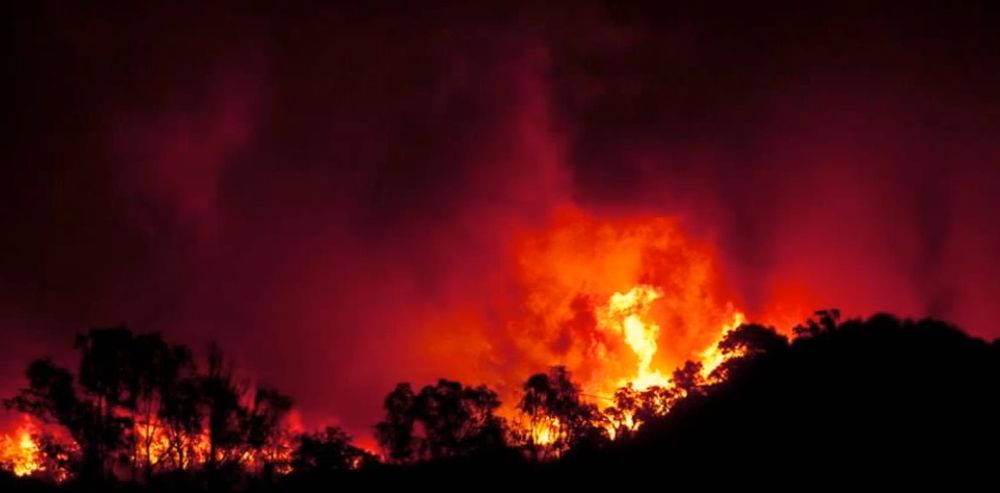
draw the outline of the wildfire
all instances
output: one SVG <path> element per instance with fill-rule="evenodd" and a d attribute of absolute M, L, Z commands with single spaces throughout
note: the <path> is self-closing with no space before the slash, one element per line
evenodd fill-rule
<path fill-rule="evenodd" d="M 663 292 L 655 286 L 645 285 L 637 285 L 627 292 L 612 294 L 607 304 L 598 308 L 594 313 L 599 327 L 620 335 L 638 358 L 636 373 L 631 379 L 621 380 L 617 383 L 618 388 L 630 383 L 636 390 L 642 391 L 654 386 L 668 388 L 672 386 L 671 380 L 658 369 L 652 368 L 653 360 L 657 352 L 660 329 L 656 322 L 647 318 L 652 303 L 663 297 Z M 721 326 L 716 340 L 707 348 L 699 353 L 697 360 L 701 365 L 701 376 L 707 379 L 716 368 L 733 355 L 725 355 L 718 349 L 718 344 L 727 333 L 735 329 L 745 322 L 745 315 L 741 312 L 733 310 L 731 303 L 727 309 L 731 313 L 730 320 Z"/>
<path fill-rule="evenodd" d="M 529 437 L 532 443 L 544 446 L 552 444 L 557 440 L 561 426 L 561 424 L 557 418 L 549 418 L 540 421 L 529 427 L 528 431 L 530 435 Z"/>
<path fill-rule="evenodd" d="M 653 360 L 657 352 L 660 327 L 649 315 L 652 303 L 663 297 L 663 291 L 654 286 L 641 284 L 624 293 L 619 292 L 613 293 L 606 304 L 595 309 L 595 318 L 599 327 L 623 338 L 638 360 L 635 374 L 632 378 L 618 381 L 617 386 L 641 392 L 651 388 L 675 389 L 674 382 L 660 370 L 652 367 Z M 706 381 L 711 381 L 713 370 L 735 354 L 723 354 L 718 345 L 725 335 L 745 322 L 744 313 L 733 310 L 731 303 L 726 309 L 731 313 L 730 320 L 721 327 L 715 341 L 695 358 L 701 365 L 700 375 Z M 633 410 L 621 410 L 618 423 L 613 421 L 605 427 L 612 438 L 616 437 L 619 426 L 634 430 L 642 424 L 634 414 Z M 658 411 L 661 415 L 670 408 L 665 403 Z"/>
<path fill-rule="evenodd" d="M 33 437 L 37 432 L 37 428 L 26 415 L 22 420 L 22 424 L 11 434 L 7 434 L 0 437 L 0 466 L 12 472 L 17 476 L 27 476 L 44 469 L 41 463 L 41 455 L 40 448 Z"/>
<path fill-rule="evenodd" d="M 487 383 L 497 388 L 508 407 L 501 412 L 514 420 L 524 378 L 554 365 L 566 367 L 584 395 L 602 410 L 614 401 L 615 391 L 629 384 L 634 392 L 662 389 L 665 394 L 655 413 L 667 412 L 670 400 L 665 396 L 676 389 L 671 375 L 689 361 L 700 363 L 700 380 L 711 382 L 712 372 L 728 358 L 717 347 L 727 333 L 744 323 L 746 317 L 718 271 L 715 251 L 711 244 L 687 237 L 673 218 L 656 216 L 601 217 L 573 207 L 556 212 L 548 226 L 516 233 L 510 253 L 512 271 L 485 306 L 465 303 L 445 312 L 422 334 L 420 343 L 435 355 L 436 372 L 467 380 Z M 546 423 L 534 423 L 529 431 L 534 443 L 552 442 L 554 434 Z M 640 421 L 627 413 L 616 418 L 617 426 L 636 429 Z M 754 314 L 760 322 L 770 323 L 772 318 Z"/>
<path fill-rule="evenodd" d="M 607 304 L 595 311 L 595 317 L 600 328 L 622 335 L 625 341 L 638 358 L 637 372 L 631 382 L 637 389 L 644 390 L 652 386 L 666 387 L 670 380 L 659 371 L 651 368 L 652 362 L 658 348 L 657 340 L 661 329 L 656 323 L 646 319 L 652 302 L 662 297 L 664 293 L 653 286 L 639 285 L 624 293 L 613 293 Z M 626 385 L 627 381 L 619 381 L 618 386 Z"/>
<path fill-rule="evenodd" d="M 174 429 L 161 423 L 156 417 L 136 421 L 134 429 L 135 439 L 134 450 L 135 458 L 138 463 L 142 463 L 154 468 L 162 466 L 182 470 L 186 470 L 204 463 L 209 455 L 209 447 L 208 438 L 205 433 L 197 431 L 189 433 Z"/>
<path fill-rule="evenodd" d="M 136 423 L 134 430 L 136 439 L 134 453 L 136 461 L 155 469 L 189 470 L 204 467 L 211 457 L 211 445 L 206 431 L 196 431 L 189 433 L 172 429 L 154 418 L 148 420 Z M 274 465 L 277 473 L 287 473 L 291 471 L 288 465 L 291 461 L 294 442 L 291 430 L 276 437 L 275 443 L 268 443 L 258 448 L 250 448 L 234 450 L 226 449 L 217 450 L 215 460 L 236 462 L 251 470 L 258 470 L 268 463 Z M 299 431 L 301 426 L 296 424 L 294 428 Z"/>
<path fill-rule="evenodd" d="M 517 361 L 511 366 L 532 365 L 510 377 L 521 379 L 526 375 L 552 365 L 564 365 L 579 379 L 585 393 L 607 398 L 628 382 L 639 391 L 654 387 L 671 387 L 670 374 L 687 361 L 701 362 L 705 377 L 725 359 L 716 346 L 728 332 L 744 322 L 744 314 L 734 306 L 718 274 L 712 246 L 686 238 L 674 220 L 665 217 L 641 216 L 616 219 L 599 218 L 571 208 L 557 215 L 551 227 L 525 234 L 515 248 L 517 282 L 525 296 L 511 309 L 506 330 Z M 499 346 L 501 341 L 493 341 L 490 348 Z"/>
<path fill-rule="evenodd" d="M 736 311 L 732 315 L 732 321 L 723 327 L 718 340 L 710 347 L 700 353 L 701 376 L 706 379 L 710 379 L 712 372 L 728 359 L 737 355 L 732 354 L 726 355 L 722 353 L 718 346 L 718 344 L 727 333 L 737 328 L 745 322 L 745 315 L 741 312 Z"/>
<path fill-rule="evenodd" d="M 507 405 L 499 413 L 521 425 L 512 433 L 520 443 L 541 446 L 534 449 L 542 458 L 559 456 L 581 423 L 605 429 L 611 438 L 636 430 L 651 417 L 665 414 L 689 390 L 716 377 L 714 370 L 735 354 L 722 352 L 718 346 L 725 336 L 745 322 L 745 314 L 737 309 L 717 276 L 712 248 L 684 237 L 673 220 L 659 217 L 597 218 L 575 209 L 561 212 L 547 229 L 525 232 L 513 244 L 512 283 L 497 289 L 506 295 L 488 299 L 488 307 L 466 306 L 442 316 L 441 333 L 430 330 L 433 350 L 440 351 L 441 373 L 492 385 Z M 207 429 L 179 430 L 149 412 L 134 421 L 132 460 L 150 472 L 191 469 L 219 463 L 239 464 L 251 471 L 291 472 L 295 432 L 302 430 L 294 413 L 288 431 L 254 447 L 212 447 Z M 567 414 L 516 410 L 525 377 L 557 365 L 562 375 L 572 374 L 572 403 L 584 411 Z M 37 429 L 28 417 L 13 434 L 0 436 L 0 466 L 20 477 L 47 470 Z M 66 478 L 66 471 L 50 465 L 57 481 Z M 51 456 L 48 433 L 40 438 Z M 485 363 L 479 366 L 468 364 L 471 360 Z"/>

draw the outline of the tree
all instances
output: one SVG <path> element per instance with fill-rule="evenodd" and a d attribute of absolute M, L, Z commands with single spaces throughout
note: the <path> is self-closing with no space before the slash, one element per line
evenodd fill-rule
<path fill-rule="evenodd" d="M 788 338 L 776 332 L 774 328 L 756 324 L 743 324 L 728 333 L 718 345 L 720 352 L 728 357 L 723 363 L 713 370 L 711 376 L 713 380 L 719 380 L 727 378 L 755 359 L 766 354 L 775 354 L 787 350 L 789 346 Z"/>
<path fill-rule="evenodd" d="M 616 390 L 614 397 L 614 405 L 607 408 L 604 413 L 612 423 L 615 431 L 615 437 L 627 436 L 635 432 L 644 423 L 656 417 L 665 415 L 679 396 L 675 389 L 656 386 L 652 386 L 642 391 L 636 390 L 631 383 Z"/>
<path fill-rule="evenodd" d="M 65 426 L 81 449 L 81 475 L 87 478 L 109 476 L 116 463 L 131 463 L 134 471 L 137 463 L 135 425 L 140 403 L 150 403 L 159 400 L 154 398 L 163 379 L 158 364 L 163 361 L 162 352 L 169 350 L 158 334 L 136 337 L 126 326 L 92 329 L 76 336 L 74 346 L 81 354 L 76 383 L 69 371 L 55 366 L 49 360 L 37 360 L 28 367 L 29 386 L 7 404 L 11 406 Z M 148 404 L 146 416 L 155 414 L 153 404 Z"/>
<path fill-rule="evenodd" d="M 190 397 L 186 392 L 195 373 L 195 366 L 190 350 L 184 346 L 173 346 L 165 342 L 159 333 L 136 335 L 131 342 L 131 348 L 135 394 L 135 399 L 131 406 L 135 421 L 135 438 L 136 442 L 134 464 L 143 466 L 147 480 L 152 474 L 155 466 L 164 467 L 169 464 L 175 468 L 184 468 L 184 452 L 175 446 L 176 437 L 186 435 L 170 429 L 175 426 L 184 432 L 191 428 L 191 421 L 197 420 L 197 416 L 188 416 L 181 420 L 177 412 L 184 406 L 175 402 Z"/>
<path fill-rule="evenodd" d="M 375 460 L 373 455 L 351 444 L 351 438 L 340 427 L 327 427 L 322 433 L 304 434 L 299 437 L 299 445 L 295 450 L 292 457 L 292 465 L 296 472 L 308 472 L 331 473 L 357 469 Z"/>
<path fill-rule="evenodd" d="M 683 366 L 675 370 L 672 376 L 672 381 L 676 389 L 682 391 L 684 396 L 699 395 L 703 393 L 702 389 L 706 382 L 705 378 L 702 375 L 702 365 L 700 362 L 688 361 Z"/>
<path fill-rule="evenodd" d="M 192 375 L 175 381 L 161 405 L 158 416 L 162 423 L 168 444 L 167 454 L 172 468 L 181 470 L 188 469 L 198 461 L 205 458 L 199 456 L 199 443 L 202 435 L 204 416 L 202 412 L 202 403 L 203 399 L 200 389 L 200 381 L 198 375 Z"/>
<path fill-rule="evenodd" d="M 256 456 L 256 460 L 268 473 L 280 467 L 287 467 L 288 446 L 290 441 L 281 424 L 294 405 L 291 397 L 285 395 L 274 389 L 264 388 L 256 390 L 252 406 L 242 413 L 243 419 L 242 428 L 246 450 L 243 456 Z"/>
<path fill-rule="evenodd" d="M 484 386 L 473 387 L 463 386 L 460 382 L 441 379 L 433 386 L 427 385 L 415 396 L 408 384 L 400 384 L 387 397 L 384 403 L 386 418 L 376 426 L 376 434 L 380 444 L 392 460 L 404 462 L 466 456 L 505 446 L 504 437 L 505 425 L 503 419 L 494 414 L 500 403 L 496 393 Z"/>
<path fill-rule="evenodd" d="M 558 455 L 572 447 L 587 444 L 600 444 L 608 439 L 605 418 L 594 405 L 582 402 L 579 386 L 572 381 L 569 372 L 563 366 L 555 366 L 550 368 L 549 372 L 532 375 L 523 386 L 524 394 L 518 408 L 529 418 L 528 446 L 535 458 L 548 453 Z"/>
<path fill-rule="evenodd" d="M 28 368 L 29 386 L 7 404 L 11 406 L 65 426 L 81 449 L 81 475 L 85 477 L 107 477 L 116 463 L 131 463 L 133 472 L 142 464 L 148 476 L 159 459 L 151 450 L 161 431 L 160 417 L 172 396 L 175 383 L 185 371 L 192 371 L 190 353 L 184 346 L 169 346 L 159 334 L 134 335 L 126 326 L 91 329 L 76 336 L 74 346 L 81 354 L 76 382 L 68 370 L 57 367 L 47 360 L 34 361 Z"/>
<path fill-rule="evenodd" d="M 92 479 L 102 477 L 105 472 L 104 468 L 107 462 L 107 451 L 110 445 L 116 444 L 120 437 L 120 431 L 116 429 L 110 431 L 102 428 L 102 421 L 96 408 L 78 395 L 72 374 L 67 370 L 57 366 L 50 359 L 39 359 L 30 363 L 26 371 L 28 386 L 24 388 L 14 397 L 3 401 L 6 407 L 34 415 L 44 422 L 63 425 L 80 448 L 81 455 L 78 470 L 83 479 Z"/>
<path fill-rule="evenodd" d="M 142 366 L 147 363 L 139 356 L 132 331 L 123 325 L 118 327 L 94 328 L 85 333 L 77 334 L 74 345 L 81 355 L 78 371 L 78 382 L 92 407 L 90 429 L 96 436 L 89 446 L 97 448 L 89 454 L 100 459 L 102 475 L 109 476 L 115 464 L 134 464 L 135 436 L 131 433 L 135 424 L 134 416 L 139 395 Z M 88 455 L 85 445 L 84 456 Z"/>
<path fill-rule="evenodd" d="M 500 407 L 500 402 L 495 392 L 482 385 L 475 387 L 463 386 L 460 382 L 441 379 L 436 385 L 424 387 L 416 399 L 416 419 L 424 425 L 426 452 L 432 458 L 468 455 L 480 451 L 502 447 L 504 436 L 504 421 L 493 413 Z"/>
<path fill-rule="evenodd" d="M 400 383 L 386 397 L 383 404 L 385 412 L 385 420 L 376 425 L 376 438 L 390 460 L 398 462 L 405 462 L 415 457 L 413 430 L 415 415 L 415 396 L 409 383 Z"/>
<path fill-rule="evenodd" d="M 832 309 L 818 310 L 813 314 L 819 319 L 810 318 L 803 324 L 796 325 L 792 330 L 797 338 L 806 338 L 813 337 L 820 334 L 831 332 L 837 328 L 841 315 L 840 309 L 833 308 Z"/>
<path fill-rule="evenodd" d="M 78 447 L 79 465 L 75 468 L 83 480 L 110 478 L 118 466 L 129 466 L 134 479 L 140 470 L 147 481 L 155 471 L 188 468 L 200 462 L 212 471 L 222 464 L 236 468 L 244 467 L 248 462 L 268 468 L 287 459 L 291 452 L 282 422 L 293 405 L 290 398 L 273 389 L 260 389 L 250 398 L 245 385 L 238 384 L 217 345 L 211 345 L 207 373 L 199 375 L 188 347 L 166 343 L 160 334 L 133 334 L 127 327 L 93 328 L 76 336 L 74 347 L 81 353 L 77 376 L 45 359 L 33 361 L 27 369 L 28 386 L 4 402 L 7 407 L 35 415 L 44 421 L 64 426 Z M 67 453 L 52 452 L 60 454 L 59 460 L 65 461 Z"/>
<path fill-rule="evenodd" d="M 788 338 L 777 333 L 774 328 L 755 324 L 743 324 L 734 330 L 730 331 L 718 345 L 723 354 L 730 355 L 753 356 L 781 351 L 788 348 Z"/>
<path fill-rule="evenodd" d="M 236 382 L 231 368 L 225 366 L 224 356 L 220 347 L 212 342 L 209 347 L 207 373 L 199 378 L 198 392 L 200 404 L 207 419 L 208 429 L 208 455 L 205 462 L 206 469 L 213 470 L 225 463 L 238 460 L 240 455 L 236 452 L 242 442 L 241 423 L 241 415 L 244 410 L 240 402 L 246 391 Z"/>
<path fill-rule="evenodd" d="M 83 419 L 80 415 L 81 402 L 74 387 L 72 374 L 67 370 L 57 366 L 50 359 L 39 359 L 30 363 L 26 371 L 26 375 L 29 385 L 20 391 L 18 395 L 4 401 L 7 408 L 15 408 L 19 411 L 29 413 L 46 422 L 56 422 L 70 425 L 80 425 Z M 78 427 L 73 426 L 70 431 Z"/>
<path fill-rule="evenodd" d="M 797 339 L 785 349 L 782 339 L 762 330 L 733 335 L 728 345 L 754 355 L 731 377 L 705 390 L 704 396 L 679 402 L 666 417 L 642 428 L 642 438 L 620 453 L 597 458 L 593 463 L 645 468 L 669 463 L 678 470 L 705 465 L 706 458 L 712 458 L 711 468 L 744 476 L 772 470 L 776 463 L 799 479 L 821 475 L 843 475 L 860 479 L 904 477 L 916 468 L 955 478 L 975 468 L 987 472 L 994 457 L 982 453 L 999 442 L 1000 424 L 995 417 L 1000 413 L 1000 358 L 994 346 L 934 320 L 909 321 L 881 314 L 865 320 L 850 320 L 804 338 Z"/>

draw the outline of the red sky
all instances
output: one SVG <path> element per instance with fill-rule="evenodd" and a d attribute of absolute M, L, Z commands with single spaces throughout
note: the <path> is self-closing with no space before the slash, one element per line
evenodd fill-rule
<path fill-rule="evenodd" d="M 540 8 L 502 3 L 398 10 L 325 6 L 99 6 L 41 2 L 22 7 L 3 20 L 7 142 L 2 147 L 0 210 L 0 390 L 11 395 L 29 358 L 49 354 L 66 359 L 75 331 L 121 322 L 199 347 L 217 338 L 248 373 L 295 396 L 308 423 L 336 421 L 361 436 L 376 419 L 381 397 L 398 381 L 428 382 L 444 369 L 435 340 L 422 335 L 430 321 L 454 320 L 455 338 L 467 337 L 468 321 L 495 318 L 490 303 L 516 283 L 512 245 L 520 232 L 548 228 L 555 210 L 572 206 L 609 221 L 643 214 L 673 218 L 690 239 L 712 246 L 725 289 L 750 314 L 782 300 L 806 300 L 859 315 L 879 311 L 946 318 L 976 335 L 996 338 L 1000 235 L 995 196 L 1000 182 L 999 12 L 986 2 L 947 8 L 843 3 L 776 8 L 717 6 L 713 2 L 575 3 Z"/>

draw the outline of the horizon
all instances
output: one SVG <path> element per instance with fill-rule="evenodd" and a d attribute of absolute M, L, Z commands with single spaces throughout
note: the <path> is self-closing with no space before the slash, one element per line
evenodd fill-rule
<path fill-rule="evenodd" d="M 277 388 L 294 398 L 296 418 L 307 431 L 338 425 L 367 448 L 377 447 L 373 425 L 383 417 L 382 400 L 400 381 L 422 387 L 443 377 L 495 389 L 511 416 L 525 377 L 564 365 L 586 393 L 606 398 L 624 383 L 662 386 L 685 361 L 724 362 L 716 345 L 744 321 L 775 327 L 784 336 L 818 310 L 839 309 L 844 320 L 881 313 L 944 320 L 987 342 L 998 338 L 996 297 L 1000 292 L 1000 225 L 994 216 L 1000 179 L 999 9 L 988 2 L 913 6 L 860 2 L 783 6 L 724 5 L 716 2 L 589 2 L 543 6 L 486 2 L 437 7 L 304 4 L 129 5 L 42 2 L 16 6 L 5 20 L 9 139 L 2 151 L 0 221 L 6 239 L 0 261 L 0 399 L 25 387 L 24 367 L 45 355 L 75 372 L 73 336 L 94 327 L 127 326 L 203 353 L 215 341 L 254 386 Z M 1 410 L 0 436 L 17 424 L 19 413 Z"/>

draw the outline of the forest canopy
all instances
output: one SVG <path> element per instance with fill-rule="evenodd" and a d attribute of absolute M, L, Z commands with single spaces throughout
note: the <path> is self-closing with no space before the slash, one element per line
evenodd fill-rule
<path fill-rule="evenodd" d="M 81 358 L 75 372 L 40 357 L 26 369 L 27 385 L 3 404 L 38 420 L 32 469 L 6 482 L 41 480 L 55 485 L 110 483 L 240 488 L 253 484 L 278 488 L 318 479 L 347 482 L 475 468 L 537 474 L 561 474 L 592 467 L 611 469 L 665 463 L 697 466 L 722 449 L 732 466 L 776 462 L 814 468 L 847 452 L 859 464 L 873 464 L 886 456 L 940 465 L 960 459 L 970 464 L 983 459 L 979 452 L 1000 439 L 1000 342 L 986 343 L 937 320 L 903 321 L 888 315 L 844 321 L 831 309 L 797 326 L 791 339 L 764 325 L 744 324 L 729 332 L 718 346 L 729 357 L 706 377 L 696 361 L 676 369 L 669 387 L 622 387 L 608 400 L 588 398 L 564 367 L 556 366 L 525 378 L 514 420 L 501 415 L 501 399 L 488 387 L 444 379 L 416 390 L 402 382 L 384 398 L 384 418 L 373 427 L 380 450 L 362 450 L 337 426 L 313 432 L 296 429 L 288 419 L 294 400 L 275 389 L 256 387 L 240 376 L 219 346 L 212 344 L 199 362 L 190 348 L 165 341 L 160 334 L 136 333 L 126 327 L 95 328 L 78 335 L 73 343 Z M 12 474 L 17 457 L 5 457 L 4 468 Z M 764 443 L 770 451 L 765 457 L 754 453 Z"/>

